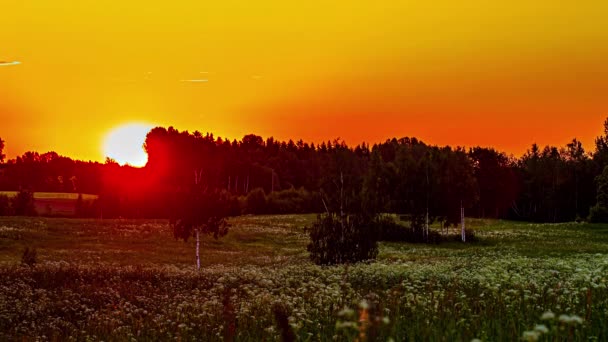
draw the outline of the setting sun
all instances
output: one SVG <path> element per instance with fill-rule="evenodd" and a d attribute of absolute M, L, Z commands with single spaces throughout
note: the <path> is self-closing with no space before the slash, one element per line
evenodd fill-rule
<path fill-rule="evenodd" d="M 143 148 L 147 133 L 153 128 L 154 125 L 138 123 L 128 123 L 115 128 L 106 135 L 103 145 L 103 150 L 104 156 L 111 158 L 122 165 L 126 164 L 137 167 L 142 167 L 146 165 L 148 157 Z"/>

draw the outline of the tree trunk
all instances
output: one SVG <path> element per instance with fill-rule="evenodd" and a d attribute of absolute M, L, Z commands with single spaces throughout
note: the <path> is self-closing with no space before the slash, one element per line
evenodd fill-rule
<path fill-rule="evenodd" d="M 199 234 L 199 230 L 197 227 L 196 232 L 196 257 L 197 271 L 200 270 L 200 256 L 199 251 L 200 241 Z"/>
<path fill-rule="evenodd" d="M 466 242 L 465 218 L 464 213 L 464 208 L 461 200 L 461 234 L 462 242 Z"/>

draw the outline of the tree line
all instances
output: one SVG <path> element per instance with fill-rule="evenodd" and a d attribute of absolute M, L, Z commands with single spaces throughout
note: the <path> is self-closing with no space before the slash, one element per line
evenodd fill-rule
<path fill-rule="evenodd" d="M 178 209 L 174 194 L 194 184 L 220 193 L 231 215 L 250 213 L 254 214 L 355 211 L 367 210 L 398 213 L 415 225 L 437 220 L 446 225 L 458 222 L 461 207 L 465 208 L 466 216 L 513 219 L 539 222 L 557 222 L 587 219 L 592 207 L 604 207 L 598 188 L 603 170 L 608 164 L 608 119 L 604 125 L 604 134 L 596 138 L 594 151 L 586 152 L 579 140 L 574 139 L 564 147 L 532 145 L 524 155 L 517 158 L 487 147 L 466 148 L 429 145 L 415 138 L 390 139 L 380 144 L 348 146 L 344 141 L 336 140 L 315 144 L 302 141 L 280 141 L 251 134 L 237 140 L 217 138 L 212 134 L 157 127 L 148 134 L 144 147 L 150 159 L 144 168 L 121 166 L 109 159 L 104 163 L 76 161 L 52 152 L 41 154 L 30 152 L 6 162 L 0 148 L 0 190 L 20 190 L 100 194 L 90 215 L 105 217 L 169 217 Z"/>

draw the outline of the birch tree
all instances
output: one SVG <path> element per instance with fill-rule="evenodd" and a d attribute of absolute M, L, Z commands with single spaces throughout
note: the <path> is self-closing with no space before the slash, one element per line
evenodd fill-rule
<path fill-rule="evenodd" d="M 209 190 L 208 186 L 203 185 L 201 171 L 195 171 L 195 183 L 190 189 L 179 194 L 176 203 L 176 217 L 172 223 L 173 231 L 175 239 L 183 239 L 186 243 L 190 237 L 194 236 L 196 240 L 196 269 L 200 269 L 200 234 L 211 235 L 216 239 L 226 235 L 228 231 L 229 225 L 225 218 L 228 216 L 228 207 L 218 190 Z"/>

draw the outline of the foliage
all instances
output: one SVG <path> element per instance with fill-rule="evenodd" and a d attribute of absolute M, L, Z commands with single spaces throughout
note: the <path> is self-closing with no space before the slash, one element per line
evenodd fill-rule
<path fill-rule="evenodd" d="M 328 265 L 346 263 L 354 263 L 366 260 L 375 259 L 378 253 L 377 238 L 377 232 L 374 228 L 371 220 L 363 215 L 346 215 L 339 217 L 334 214 L 318 215 L 317 221 L 313 223 L 311 227 L 307 228 L 310 236 L 310 242 L 307 247 L 311 260 L 315 263 L 321 265 Z"/>
<path fill-rule="evenodd" d="M 597 201 L 595 205 L 591 208 L 589 216 L 589 222 L 608 222 L 608 166 L 606 166 L 603 171 L 602 174 L 596 177 L 597 189 Z"/>
<path fill-rule="evenodd" d="M 152 129 L 146 140 L 145 147 L 149 155 L 149 164 L 141 169 L 118 165 L 110 161 L 104 164 L 76 161 L 53 152 L 41 153 L 29 151 L 2 164 L 0 175 L 0 190 L 14 190 L 28 188 L 35 192 L 44 191 L 100 194 L 99 210 L 103 217 L 166 218 L 171 216 L 172 192 L 188 187 L 194 170 L 205 169 L 205 180 L 209 187 L 230 194 L 230 212 L 234 215 L 244 213 L 294 213 L 327 211 L 319 199 L 323 198 L 331 211 L 339 211 L 337 175 L 343 174 L 344 212 L 393 212 L 409 215 L 412 227 L 426 224 L 427 209 L 430 224 L 436 221 L 451 224 L 459 222 L 460 202 L 464 205 L 467 216 L 510 219 L 539 222 L 562 222 L 587 217 L 591 207 L 595 205 L 597 188 L 594 180 L 608 164 L 608 119 L 604 125 L 604 134 L 596 139 L 595 150 L 588 153 L 576 138 L 566 145 L 538 147 L 535 143 L 520 159 L 489 148 L 473 147 L 467 151 L 458 147 L 428 145 L 414 137 L 394 138 L 379 144 L 350 146 L 338 139 L 316 145 L 300 141 L 280 141 L 251 134 L 246 135 L 240 140 L 226 140 L 208 133 L 180 131 L 172 127 Z M 264 189 L 264 201 L 258 192 L 249 207 L 246 198 L 257 188 Z"/>
<path fill-rule="evenodd" d="M 175 239 L 182 239 L 186 241 L 197 231 L 201 233 L 211 235 L 216 239 L 227 234 L 229 225 L 226 219 L 228 206 L 224 203 L 220 192 L 203 189 L 198 185 L 192 187 L 189 192 L 178 194 L 179 198 L 176 201 L 176 216 L 173 225 L 173 231 Z"/>
<path fill-rule="evenodd" d="M 422 231 L 423 226 L 407 227 L 396 222 L 391 216 L 383 215 L 376 219 L 374 223 L 375 224 L 375 228 L 379 233 L 381 241 L 395 241 L 413 243 L 426 243 L 437 244 L 441 242 L 443 236 L 433 229 L 429 229 L 428 236 L 425 236 Z"/>
<path fill-rule="evenodd" d="M 266 210 L 267 206 L 266 196 L 262 188 L 256 188 L 246 195 L 247 207 L 246 212 L 252 214 L 264 214 Z"/>
<path fill-rule="evenodd" d="M 4 162 L 4 159 L 6 156 L 3 152 L 5 146 L 5 142 L 0 137 L 0 164 Z"/>
<path fill-rule="evenodd" d="M 4 216 L 9 215 L 12 213 L 11 202 L 8 196 L 3 194 L 0 194 L 0 216 Z"/>
<path fill-rule="evenodd" d="M 16 196 L 12 198 L 12 206 L 15 215 L 20 216 L 36 216 L 36 210 L 34 204 L 34 197 L 32 192 L 26 189 L 23 189 L 18 192 Z"/>
<path fill-rule="evenodd" d="M 590 208 L 595 201 L 595 187 L 593 180 L 598 171 L 595 162 L 587 156 L 580 142 L 575 139 L 564 148 L 558 149 L 557 147 L 547 146 L 542 150 L 535 144 L 518 162 L 519 184 L 521 188 L 518 198 L 514 201 L 509 215 L 516 219 L 541 222 L 555 222 L 572 221 L 579 217 L 587 217 Z"/>
<path fill-rule="evenodd" d="M 279 191 L 275 191 L 267 195 L 266 200 L 268 213 L 277 214 L 309 213 L 322 212 L 322 201 L 318 194 L 319 193 L 312 193 L 303 188 L 297 189 L 292 188 Z"/>

